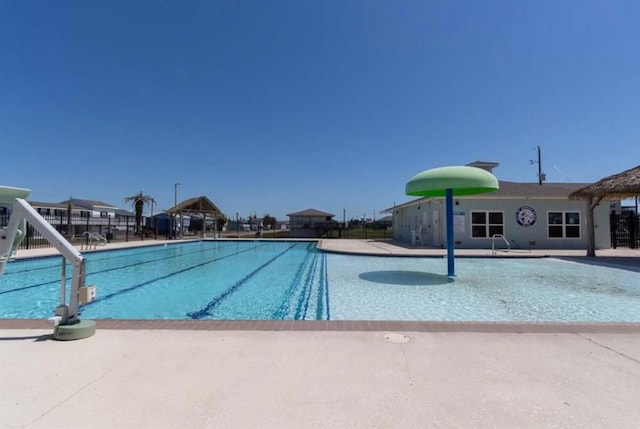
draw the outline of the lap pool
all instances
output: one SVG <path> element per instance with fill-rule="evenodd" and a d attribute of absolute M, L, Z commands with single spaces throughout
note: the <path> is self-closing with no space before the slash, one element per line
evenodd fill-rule
<path fill-rule="evenodd" d="M 203 241 L 131 249 L 86 253 L 86 285 L 97 285 L 99 299 L 82 307 L 81 317 L 87 319 L 165 319 L 358 320 L 606 322 L 640 322 L 640 273 L 549 258 L 459 258 L 456 263 L 457 277 L 453 279 L 446 277 L 446 260 L 442 258 L 375 257 L 329 254 L 317 250 L 314 242 L 288 241 Z M 0 318 L 49 318 L 59 302 L 60 257 L 16 261 L 8 264 L 4 276 L 0 277 Z"/>

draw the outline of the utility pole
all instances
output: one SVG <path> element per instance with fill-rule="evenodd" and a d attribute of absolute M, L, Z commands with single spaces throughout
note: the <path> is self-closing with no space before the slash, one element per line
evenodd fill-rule
<path fill-rule="evenodd" d="M 538 158 L 538 171 L 539 185 L 542 185 L 542 178 L 541 159 L 541 155 L 540 146 L 537 146 Z"/>
<path fill-rule="evenodd" d="M 539 185 L 542 185 L 542 181 L 546 180 L 546 176 L 543 172 L 542 174 L 541 157 L 541 151 L 540 146 L 537 146 L 537 154 L 538 158 L 537 161 L 531 160 L 530 159 L 530 164 L 538 163 L 538 181 Z"/>

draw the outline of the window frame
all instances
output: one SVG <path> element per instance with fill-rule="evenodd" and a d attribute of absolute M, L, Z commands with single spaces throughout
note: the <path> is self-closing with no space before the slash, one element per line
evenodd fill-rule
<path fill-rule="evenodd" d="M 491 227 L 500 226 L 502 230 L 501 235 L 505 236 L 505 214 L 504 210 L 471 210 L 470 213 L 470 239 L 491 239 L 494 234 L 490 234 Z M 485 220 L 484 224 L 478 223 L 473 223 L 473 218 L 475 213 L 481 213 L 485 215 Z M 474 236 L 474 228 L 479 226 L 484 226 L 485 230 L 485 236 Z M 502 222 L 501 224 L 492 223 L 490 222 L 491 214 L 500 214 Z"/>
<path fill-rule="evenodd" d="M 547 210 L 546 225 L 547 239 L 552 240 L 578 240 L 582 239 L 582 212 L 578 210 Z M 560 227 L 562 232 L 562 236 L 552 236 L 550 233 L 550 227 Z M 550 214 L 558 215 L 560 213 L 561 223 L 550 223 Z M 577 228 L 578 234 L 577 236 L 567 236 L 567 227 L 573 228 Z M 566 221 L 569 219 L 568 215 L 577 215 L 578 223 L 570 223 Z"/>

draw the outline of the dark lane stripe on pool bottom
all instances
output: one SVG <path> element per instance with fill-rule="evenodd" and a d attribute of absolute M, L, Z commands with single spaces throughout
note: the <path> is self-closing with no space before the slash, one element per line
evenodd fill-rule
<path fill-rule="evenodd" d="M 270 259 L 253 271 L 240 280 L 235 283 L 225 291 L 212 300 L 203 308 L 194 312 L 187 313 L 187 316 L 192 319 L 201 319 L 207 316 L 211 315 L 211 311 L 220 305 L 221 302 L 236 291 L 251 278 L 260 271 L 293 248 L 299 244 L 294 244 L 286 249 L 282 252 Z"/>

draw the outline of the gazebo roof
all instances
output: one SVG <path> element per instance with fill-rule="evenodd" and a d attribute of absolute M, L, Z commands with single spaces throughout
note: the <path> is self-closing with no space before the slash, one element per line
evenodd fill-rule
<path fill-rule="evenodd" d="M 622 172 L 606 177 L 597 182 L 572 192 L 569 196 L 570 199 L 587 199 L 592 198 L 599 199 L 622 199 L 631 197 L 640 196 L 640 165 Z"/>
<path fill-rule="evenodd" d="M 223 214 L 216 205 L 209 199 L 205 196 L 201 196 L 188 199 L 169 209 L 164 213 L 171 215 L 181 213 L 200 213 L 211 214 L 217 217 Z"/>

